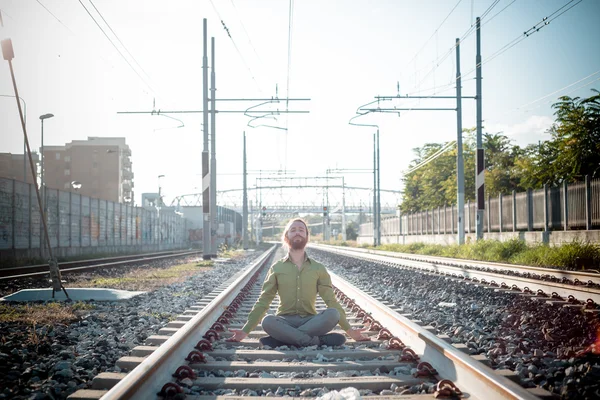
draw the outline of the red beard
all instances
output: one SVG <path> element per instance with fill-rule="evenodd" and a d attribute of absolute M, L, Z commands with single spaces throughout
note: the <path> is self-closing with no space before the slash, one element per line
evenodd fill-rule
<path fill-rule="evenodd" d="M 307 242 L 307 238 L 297 236 L 290 240 L 290 247 L 294 250 L 300 250 L 304 248 L 306 246 Z"/>

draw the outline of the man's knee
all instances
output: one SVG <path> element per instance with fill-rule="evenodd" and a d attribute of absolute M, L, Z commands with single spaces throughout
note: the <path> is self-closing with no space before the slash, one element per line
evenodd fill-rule
<path fill-rule="evenodd" d="M 339 322 L 340 318 L 340 314 L 338 310 L 334 308 L 329 308 L 324 311 L 323 312 L 324 315 L 327 316 L 328 319 L 335 323 Z"/>
<path fill-rule="evenodd" d="M 263 330 L 267 330 L 273 326 L 276 321 L 276 317 L 273 315 L 266 315 L 262 320 L 261 325 L 263 329 Z"/>

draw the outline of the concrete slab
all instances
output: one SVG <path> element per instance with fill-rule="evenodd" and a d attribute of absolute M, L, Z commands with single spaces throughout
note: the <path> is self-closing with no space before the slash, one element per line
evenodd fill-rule
<path fill-rule="evenodd" d="M 115 301 L 126 300 L 147 292 L 135 291 L 129 291 L 112 289 L 98 288 L 66 288 L 69 298 L 74 301 L 83 301 L 87 300 L 102 301 Z M 48 288 L 42 289 L 25 289 L 4 297 L 0 299 L 0 301 L 15 301 L 19 302 L 38 301 L 43 301 L 52 300 L 52 289 Z M 54 300 L 60 301 L 67 299 L 64 292 L 55 292 Z"/>

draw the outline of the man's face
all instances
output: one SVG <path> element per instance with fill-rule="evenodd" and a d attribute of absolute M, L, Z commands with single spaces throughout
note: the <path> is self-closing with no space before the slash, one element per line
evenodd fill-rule
<path fill-rule="evenodd" d="M 307 233 L 305 225 L 300 221 L 295 221 L 291 226 L 287 234 L 290 245 L 291 248 L 295 250 L 301 250 L 306 246 L 307 242 Z"/>

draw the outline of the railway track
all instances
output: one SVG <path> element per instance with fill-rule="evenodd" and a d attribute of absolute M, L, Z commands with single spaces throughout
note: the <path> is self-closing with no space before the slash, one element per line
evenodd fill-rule
<path fill-rule="evenodd" d="M 435 336 L 432 327 L 423 326 L 401 314 L 399 310 L 331 273 L 338 300 L 345 306 L 350 324 L 369 327 L 370 342 L 356 342 L 349 340 L 343 348 L 309 347 L 302 349 L 280 347 L 276 349 L 260 349 L 257 339 L 265 333 L 259 327 L 240 343 L 226 342 L 228 328 L 240 328 L 257 298 L 267 269 L 275 252 L 275 246 L 243 271 L 239 273 L 155 335 L 148 338 L 145 346 L 136 347 L 129 356 L 117 362 L 123 373 L 101 373 L 94 380 L 92 390 L 79 391 L 68 398 L 74 399 L 179 398 L 202 399 L 256 395 L 275 397 L 291 396 L 316 397 L 331 391 L 352 387 L 356 389 L 355 395 L 384 397 L 398 395 L 410 399 L 434 398 L 436 391 L 444 399 L 460 396 L 474 399 L 528 399 L 551 398 L 550 393 L 538 388 L 526 389 L 517 384 L 511 371 L 495 371 L 485 365 L 484 356 L 469 356 L 464 346 L 449 343 L 448 338 Z M 325 308 L 324 304 L 317 302 L 317 309 Z"/>
<path fill-rule="evenodd" d="M 101 268 L 117 267 L 127 265 L 131 265 L 139 263 L 145 263 L 151 261 L 167 259 L 197 254 L 201 254 L 201 251 L 170 251 L 168 252 L 150 253 L 134 255 L 75 261 L 59 263 L 59 267 L 62 274 L 81 272 Z M 5 280 L 41 276 L 49 274 L 48 268 L 47 264 L 1 269 L 0 270 L 0 280 Z"/>
<path fill-rule="evenodd" d="M 485 262 L 397 253 L 392 252 L 311 244 L 311 247 L 338 254 L 380 263 L 394 267 L 407 268 L 433 274 L 437 274 L 462 280 L 498 291 L 514 292 L 529 296 L 534 300 L 570 307 L 583 307 L 584 312 L 598 313 L 600 301 L 600 274 L 595 272 L 575 271 L 507 264 Z"/>

